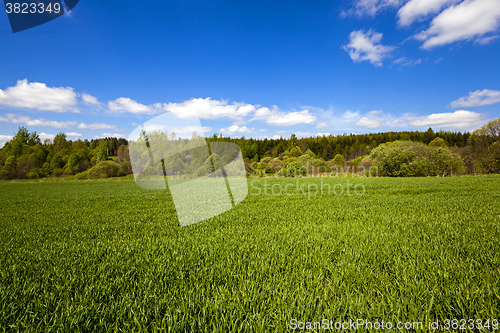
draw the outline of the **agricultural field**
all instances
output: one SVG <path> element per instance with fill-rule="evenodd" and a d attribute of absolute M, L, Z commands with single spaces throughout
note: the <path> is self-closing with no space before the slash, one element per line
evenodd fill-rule
<path fill-rule="evenodd" d="M 281 179 L 249 179 L 249 194 L 243 202 L 224 214 L 187 227 L 180 227 L 170 195 L 167 191 L 141 189 L 130 179 L 0 182 L 0 331 L 65 332 L 121 332 L 144 331 L 187 332 L 280 332 L 293 330 L 291 322 L 347 321 L 359 319 L 388 322 L 425 322 L 437 319 L 465 319 L 500 320 L 500 176 L 464 176 L 459 177 L 391 178 L 323 178 L 337 192 L 313 191 L 322 185 L 319 178 Z M 288 185 L 288 194 L 278 193 Z"/>

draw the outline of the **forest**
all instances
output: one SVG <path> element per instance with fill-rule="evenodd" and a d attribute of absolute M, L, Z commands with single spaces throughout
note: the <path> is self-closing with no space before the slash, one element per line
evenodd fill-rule
<path fill-rule="evenodd" d="M 371 167 L 377 167 L 380 176 L 444 176 L 456 174 L 487 174 L 500 172 L 500 118 L 488 123 L 471 133 L 444 131 L 434 132 L 430 127 L 426 132 L 412 131 L 376 133 L 366 134 L 349 134 L 299 138 L 293 134 L 288 138 L 271 139 L 231 138 L 215 134 L 205 139 L 210 142 L 232 142 L 240 147 L 248 175 L 261 176 L 272 174 L 288 176 L 291 167 L 303 174 L 315 167 L 327 172 L 335 169 L 348 170 L 354 172 L 361 168 L 365 170 Z M 70 178 L 100 178 L 115 177 L 132 174 L 132 170 L 127 139 L 121 138 L 105 138 L 89 140 L 68 140 L 64 133 L 57 134 L 53 139 L 42 142 L 36 132 L 31 132 L 25 127 L 20 127 L 15 136 L 0 149 L 0 179 L 28 179 L 65 177 Z M 188 162 L 180 158 L 173 162 L 179 170 Z M 175 133 L 170 133 L 169 140 L 182 140 L 175 137 Z"/>

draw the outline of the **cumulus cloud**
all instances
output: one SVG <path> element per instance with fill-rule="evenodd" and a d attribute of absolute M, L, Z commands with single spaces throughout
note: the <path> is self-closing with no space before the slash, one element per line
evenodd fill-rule
<path fill-rule="evenodd" d="M 302 124 L 312 124 L 316 121 L 317 117 L 309 112 L 309 110 L 304 110 L 302 111 L 286 113 L 275 113 L 269 116 L 265 120 L 267 124 L 275 126 L 290 126 Z"/>
<path fill-rule="evenodd" d="M 399 19 L 398 24 L 401 26 L 406 26 L 411 25 L 414 21 L 419 21 L 432 14 L 435 14 L 439 12 L 445 7 L 449 5 L 457 3 L 462 0 L 409 0 L 404 6 L 399 9 L 398 14 Z"/>
<path fill-rule="evenodd" d="M 78 126 L 79 129 L 86 129 L 93 130 L 108 129 L 117 130 L 117 126 L 115 125 L 111 125 L 103 123 L 97 123 L 91 124 L 82 123 L 78 124 Z"/>
<path fill-rule="evenodd" d="M 316 134 L 312 132 L 302 131 L 297 131 L 293 133 L 298 137 L 311 137 L 315 135 Z"/>
<path fill-rule="evenodd" d="M 142 130 L 143 130 L 148 133 L 150 133 L 156 131 L 164 131 L 166 128 L 166 126 L 158 124 L 147 124 L 145 125 L 141 125 Z"/>
<path fill-rule="evenodd" d="M 55 136 L 54 134 L 48 134 L 43 132 L 39 134 L 38 134 L 40 139 L 43 141 L 47 139 L 52 140 L 56 137 Z"/>
<path fill-rule="evenodd" d="M 83 135 L 79 133 L 73 132 L 69 132 L 65 133 L 68 138 L 70 138 L 77 139 L 82 137 Z"/>
<path fill-rule="evenodd" d="M 85 93 L 83 93 L 82 96 L 82 100 L 86 103 L 98 106 L 98 105 L 102 105 L 101 104 L 96 97 L 93 96 Z"/>
<path fill-rule="evenodd" d="M 135 114 L 147 114 L 155 112 L 152 107 L 141 104 L 129 98 L 122 97 L 112 101 L 108 101 L 108 110 L 115 112 L 127 112 Z"/>
<path fill-rule="evenodd" d="M 273 135 L 275 136 L 259 136 L 256 138 L 261 139 L 276 140 L 280 139 L 282 137 L 278 135 Z"/>
<path fill-rule="evenodd" d="M 319 122 L 316 126 L 317 129 L 326 129 L 331 127 L 330 125 L 325 122 Z"/>
<path fill-rule="evenodd" d="M 317 133 L 316 136 L 319 137 L 327 136 L 334 135 L 331 133 L 325 132 L 327 133 Z"/>
<path fill-rule="evenodd" d="M 70 111 L 77 112 L 77 110 L 71 108 L 77 104 L 76 96 L 78 95 L 69 87 L 47 87 L 45 83 L 31 82 L 31 83 L 26 79 L 17 81 L 16 87 L 9 87 L 4 90 L 0 90 L 0 105 L 18 108 L 22 108 L 33 109 L 41 111 L 66 112 Z"/>
<path fill-rule="evenodd" d="M 169 130 L 174 131 L 175 131 L 176 134 L 191 134 L 194 132 L 198 133 L 199 134 L 204 133 L 208 133 L 212 131 L 212 128 L 210 127 L 198 126 L 184 126 L 186 127 L 178 128 L 172 128 Z"/>
<path fill-rule="evenodd" d="M 244 125 L 248 123 L 247 116 L 254 115 L 251 120 L 260 119 L 273 126 L 287 126 L 303 124 L 314 124 L 317 118 L 308 110 L 303 110 L 295 112 L 281 112 L 276 105 L 270 108 L 241 102 L 234 102 L 230 103 L 225 100 L 214 100 L 210 97 L 206 98 L 195 98 L 179 103 L 158 103 L 148 106 L 141 104 L 128 98 L 123 97 L 108 103 L 109 111 L 123 111 L 138 114 L 145 113 L 166 112 L 170 112 L 178 118 L 182 119 L 186 119 L 198 117 L 201 119 L 207 119 L 211 120 L 225 117 L 234 120 L 233 124 L 234 128 L 246 128 Z M 232 132 L 231 128 L 224 129 L 228 133 Z"/>
<path fill-rule="evenodd" d="M 456 5 L 452 5 L 443 11 L 433 19 L 429 28 L 415 36 L 416 39 L 424 41 L 423 48 L 428 49 L 439 46 L 446 45 L 458 41 L 475 39 L 483 44 L 491 41 L 492 39 L 488 37 L 484 38 L 485 34 L 493 32 L 497 30 L 500 24 L 500 6 L 497 0 L 466 0 Z"/>
<path fill-rule="evenodd" d="M 354 124 L 357 126 L 369 128 L 377 128 L 382 127 L 384 120 L 383 118 L 374 117 L 370 118 L 366 117 L 363 117 Z"/>
<path fill-rule="evenodd" d="M 21 115 L 17 114 L 5 114 L 2 116 L 0 116 L 0 122 L 6 122 L 15 124 L 19 124 L 21 123 L 25 124 L 29 126 L 44 126 L 58 128 L 71 128 L 79 124 L 75 121 L 52 121 L 41 118 L 37 119 L 33 119 L 28 116 Z"/>
<path fill-rule="evenodd" d="M 27 126 L 31 126 L 63 128 L 72 128 L 76 126 L 81 129 L 97 130 L 98 129 L 116 129 L 116 125 L 110 125 L 102 123 L 93 124 L 79 123 L 75 121 L 61 121 L 42 119 L 44 118 L 33 119 L 28 116 L 25 116 L 18 114 L 7 113 L 0 117 L 0 121 L 13 124 L 26 124 Z"/>
<path fill-rule="evenodd" d="M 418 116 L 408 116 L 406 120 L 409 125 L 417 127 L 431 127 L 447 129 L 470 129 L 475 126 L 481 125 L 484 121 L 483 115 L 474 112 L 463 110 L 459 110 L 452 113 L 437 113 L 426 116 L 416 117 Z"/>
<path fill-rule="evenodd" d="M 225 128 L 221 128 L 220 131 L 223 135 L 233 136 L 234 135 L 237 133 L 248 133 L 246 134 L 252 133 L 255 131 L 244 126 L 241 127 L 237 125 L 232 125 L 232 126 Z"/>
<path fill-rule="evenodd" d="M 164 132 L 165 131 L 172 133 L 173 132 L 180 135 L 191 134 L 195 132 L 198 134 L 204 134 L 208 133 L 212 131 L 212 127 L 196 126 L 173 127 L 157 124 L 147 124 L 142 126 L 142 129 L 148 133 L 156 131 Z"/>
<path fill-rule="evenodd" d="M 255 106 L 245 103 L 234 102 L 230 104 L 226 101 L 222 100 L 214 100 L 209 97 L 207 98 L 195 98 L 179 103 L 166 103 L 162 105 L 163 110 L 172 112 L 176 117 L 185 119 L 192 118 L 197 116 L 202 119 L 215 119 L 225 117 L 232 119 L 236 119 L 246 117 L 255 110 Z"/>
<path fill-rule="evenodd" d="M 6 142 L 10 141 L 13 137 L 14 136 L 8 135 L 0 135 L 0 148 L 2 148 L 5 144 Z"/>
<path fill-rule="evenodd" d="M 470 107 L 486 105 L 494 104 L 500 102 L 500 91 L 493 90 L 487 89 L 482 90 L 478 90 L 473 92 L 469 92 L 469 96 L 462 97 L 455 101 L 450 104 L 452 108 L 463 107 Z"/>
<path fill-rule="evenodd" d="M 348 45 L 343 46 L 343 49 L 350 54 L 349 55 L 354 62 L 369 61 L 376 66 L 382 66 L 382 61 L 390 56 L 391 52 L 395 50 L 395 47 L 391 46 L 387 46 L 380 44 L 383 34 L 370 30 L 366 32 L 362 30 L 358 30 L 350 33 L 349 37 L 350 41 Z"/>
<path fill-rule="evenodd" d="M 0 135 L 0 141 L 10 141 L 13 137 L 14 136 L 8 135 Z"/>
<path fill-rule="evenodd" d="M 350 122 L 359 120 L 360 116 L 359 112 L 357 111 L 355 112 L 348 110 L 344 112 L 344 113 L 342 116 L 341 123 Z"/>
<path fill-rule="evenodd" d="M 76 126 L 80 129 L 87 129 L 91 130 L 104 129 L 117 129 L 117 125 L 111 125 L 103 123 L 88 124 L 84 123 L 79 123 L 75 121 L 56 121 L 48 120 L 41 118 L 37 119 L 33 119 L 28 116 L 16 114 L 5 114 L 2 116 L 0 116 L 0 122 L 6 122 L 16 124 L 25 124 L 28 126 L 49 127 L 60 128 L 60 129 L 65 128 L 69 129 Z"/>
<path fill-rule="evenodd" d="M 122 134 L 116 133 L 103 133 L 103 134 L 99 136 L 95 136 L 94 138 L 96 139 L 103 138 L 124 138 L 126 137 Z"/>

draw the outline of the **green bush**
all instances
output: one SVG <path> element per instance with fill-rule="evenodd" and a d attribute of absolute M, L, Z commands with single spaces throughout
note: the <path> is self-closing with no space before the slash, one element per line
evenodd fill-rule
<path fill-rule="evenodd" d="M 87 179 L 88 177 L 88 171 L 84 171 L 84 172 L 79 173 L 75 175 L 75 178 L 78 179 Z"/>
<path fill-rule="evenodd" d="M 344 155 L 338 154 L 337 153 L 333 159 L 330 164 L 334 166 L 344 166 L 345 164 L 345 160 L 343 156 Z"/>
<path fill-rule="evenodd" d="M 272 157 L 265 157 L 263 158 L 262 158 L 260 162 L 265 163 L 270 163 L 272 159 Z"/>
<path fill-rule="evenodd" d="M 373 160 L 373 165 L 378 167 L 380 175 L 387 176 L 403 177 L 441 175 L 443 176 L 455 173 L 462 173 L 464 169 L 464 165 L 460 156 L 445 148 L 433 146 L 428 146 L 422 143 L 407 141 L 396 141 L 390 144 L 383 144 L 372 150 L 370 156 Z"/>
<path fill-rule="evenodd" d="M 125 174 L 128 175 L 133 173 L 131 163 L 129 162 L 123 162 L 121 165 L 122 168 Z"/>
<path fill-rule="evenodd" d="M 0 179 L 9 179 L 10 177 L 10 175 L 8 171 L 6 170 L 0 170 Z"/>
<path fill-rule="evenodd" d="M 302 155 L 302 151 L 301 151 L 300 147 L 296 146 L 290 150 L 290 154 L 288 154 L 292 157 L 298 157 Z"/>
<path fill-rule="evenodd" d="M 41 169 L 35 168 L 28 172 L 29 173 L 25 176 L 29 179 L 36 179 L 40 178 L 45 177 L 45 174 L 40 170 Z"/>
<path fill-rule="evenodd" d="M 60 168 L 55 168 L 52 173 L 52 176 L 57 177 L 61 176 L 63 174 L 63 170 Z"/>
<path fill-rule="evenodd" d="M 312 161 L 313 159 L 314 158 L 307 154 L 306 154 L 299 156 L 298 159 L 299 160 L 305 163 L 309 161 Z"/>
<path fill-rule="evenodd" d="M 124 175 L 122 168 L 115 162 L 113 161 L 102 161 L 95 166 L 88 170 L 88 177 L 91 178 L 95 178 L 118 177 Z"/>
<path fill-rule="evenodd" d="M 287 162 L 283 168 L 278 171 L 278 176 L 281 177 L 293 177 L 302 175 L 306 175 L 307 171 L 305 167 L 299 162 L 295 161 L 296 162 Z"/>

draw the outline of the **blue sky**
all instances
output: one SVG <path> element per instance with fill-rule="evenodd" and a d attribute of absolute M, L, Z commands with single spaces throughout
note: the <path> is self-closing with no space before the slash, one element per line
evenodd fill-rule
<path fill-rule="evenodd" d="M 49 139 L 59 132 L 65 132 L 70 139 L 89 139 L 105 136 L 127 137 L 135 127 L 165 112 L 171 112 L 180 118 L 199 117 L 205 134 L 220 133 L 226 136 L 265 137 L 313 136 L 322 134 L 363 133 L 410 130 L 435 130 L 470 131 L 500 116 L 500 65 L 498 59 L 500 52 L 500 0 L 408 0 L 294 1 L 90 1 L 81 0 L 71 13 L 32 29 L 13 34 L 6 14 L 0 14 L 0 146 L 9 139 L 20 125 Z"/>

